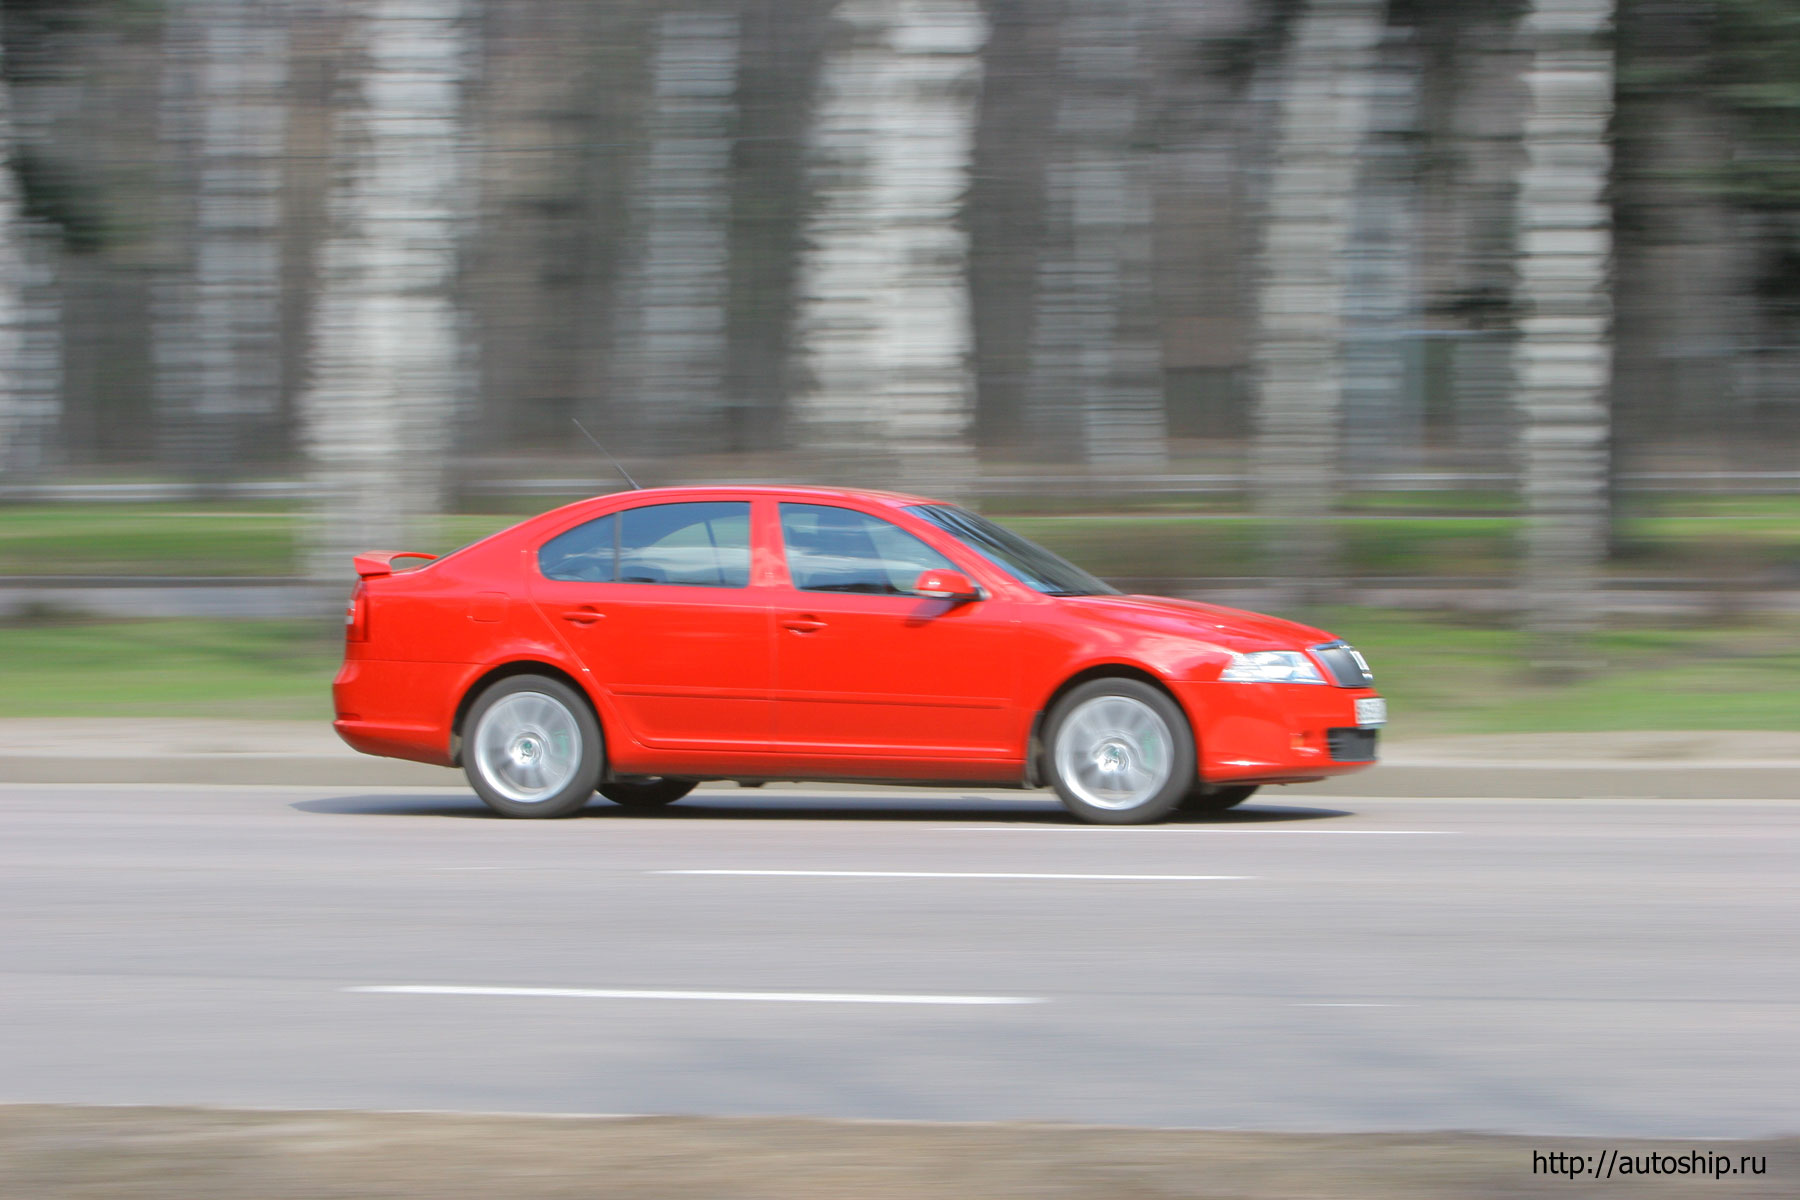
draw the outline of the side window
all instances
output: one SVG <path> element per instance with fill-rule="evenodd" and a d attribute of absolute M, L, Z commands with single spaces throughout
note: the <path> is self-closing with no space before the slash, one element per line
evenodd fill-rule
<path fill-rule="evenodd" d="M 608 582 L 614 579 L 616 554 L 617 520 L 614 515 L 608 515 L 568 530 L 547 542 L 540 548 L 538 556 L 540 570 L 547 579 L 573 581 Z"/>
<path fill-rule="evenodd" d="M 782 531 L 790 577 L 796 587 L 805 590 L 896 595 L 911 595 L 919 573 L 931 569 L 956 569 L 945 558 L 911 534 L 886 521 L 851 510 L 823 505 L 784 503 L 780 505 Z"/>
<path fill-rule="evenodd" d="M 692 502 L 643 506 L 620 513 L 616 580 L 625 583 L 648 583 L 741 588 L 748 586 L 750 571 L 750 505 L 746 502 Z"/>

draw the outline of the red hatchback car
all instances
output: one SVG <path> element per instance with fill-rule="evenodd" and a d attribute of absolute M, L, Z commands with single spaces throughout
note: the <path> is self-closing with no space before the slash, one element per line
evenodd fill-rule
<path fill-rule="evenodd" d="M 395 572 L 394 560 L 431 556 L 389 552 L 358 555 L 343 667 L 334 682 L 335 730 L 357 751 L 464 768 L 473 788 L 492 809 L 512 817 L 565 817 L 599 794 L 630 808 L 667 805 L 704 780 L 815 780 L 1053 788 L 1074 815 L 1113 825 L 1157 821 L 1178 808 L 1228 809 L 1264 784 L 1309 781 L 1369 766 L 1386 713 L 1362 656 L 1331 634 L 1290 621 L 1197 602 L 1124 594 L 990 520 L 950 504 L 894 493 L 794 487 L 717 487 L 630 491 L 580 502 L 525 521 L 417 569 Z"/>

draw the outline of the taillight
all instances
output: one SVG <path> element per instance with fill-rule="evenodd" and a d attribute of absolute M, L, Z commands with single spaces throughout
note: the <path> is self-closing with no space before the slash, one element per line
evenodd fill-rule
<path fill-rule="evenodd" d="M 346 611 L 346 641 L 351 642 L 366 642 L 368 638 L 368 604 L 366 587 L 360 580 L 352 592 Z"/>

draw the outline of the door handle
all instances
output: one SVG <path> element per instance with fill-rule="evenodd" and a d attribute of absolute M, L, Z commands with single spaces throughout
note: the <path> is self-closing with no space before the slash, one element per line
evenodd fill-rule
<path fill-rule="evenodd" d="M 603 618 L 605 614 L 590 607 L 583 607 L 564 611 L 561 615 L 563 619 L 577 624 L 586 625 L 591 624 Z"/>
<path fill-rule="evenodd" d="M 825 628 L 827 623 L 814 617 L 808 616 L 794 616 L 782 618 L 782 623 L 785 628 L 796 633 L 807 634 L 813 633 Z"/>

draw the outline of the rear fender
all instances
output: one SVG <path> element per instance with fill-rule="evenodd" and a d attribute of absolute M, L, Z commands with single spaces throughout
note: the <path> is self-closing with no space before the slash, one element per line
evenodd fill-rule
<path fill-rule="evenodd" d="M 470 667 L 454 698 L 454 708 L 450 718 L 450 752 L 460 766 L 465 717 L 480 692 L 495 680 L 521 674 L 540 673 L 570 682 L 588 701 L 600 723 L 606 742 L 609 763 L 617 751 L 629 752 L 639 747 L 605 691 L 581 664 L 566 657 L 561 646 L 553 643 L 533 642 L 511 646 L 502 655 Z"/>

